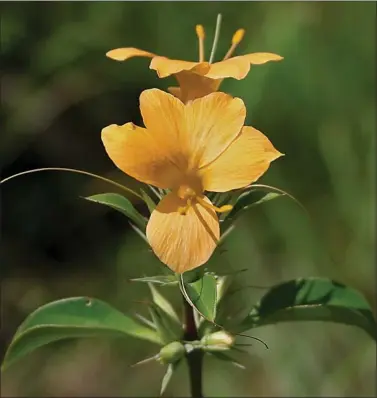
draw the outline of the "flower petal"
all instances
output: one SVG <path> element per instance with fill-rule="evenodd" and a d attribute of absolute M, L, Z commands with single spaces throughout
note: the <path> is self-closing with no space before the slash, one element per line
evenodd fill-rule
<path fill-rule="evenodd" d="M 206 75 L 206 77 L 214 79 L 221 79 L 230 77 L 234 78 L 238 80 L 243 79 L 248 73 L 250 69 L 250 65 L 249 61 L 245 58 L 241 57 L 235 57 L 227 60 L 215 63 L 211 65 L 211 69 L 209 71 Z"/>
<path fill-rule="evenodd" d="M 205 76 L 209 78 L 216 79 L 220 79 L 230 77 L 240 80 L 246 77 L 250 69 L 250 64 L 258 65 L 266 63 L 270 61 L 278 61 L 284 58 L 276 54 L 270 53 L 252 53 L 244 55 L 231 58 L 230 59 L 212 64 L 209 72 Z"/>
<path fill-rule="evenodd" d="M 259 52 L 261 53 L 252 53 L 243 55 L 242 57 L 246 58 L 250 63 L 250 64 L 257 65 L 264 64 L 271 61 L 279 61 L 283 59 L 283 57 L 279 55 L 272 53 L 265 53 Z"/>
<path fill-rule="evenodd" d="M 148 89 L 143 91 L 140 97 L 140 108 L 144 123 L 146 127 L 153 137 L 160 142 L 163 146 L 171 161 L 183 170 L 187 170 L 188 152 L 187 135 L 186 131 L 184 111 L 184 104 L 178 99 L 172 95 L 158 89 Z"/>
<path fill-rule="evenodd" d="M 135 57 L 149 57 L 151 58 L 155 56 L 155 54 L 139 49 L 131 47 L 126 47 L 128 48 L 119 48 L 111 50 L 106 53 L 106 56 L 114 60 L 120 61 L 124 61 L 130 58 Z"/>
<path fill-rule="evenodd" d="M 187 140 L 186 140 L 189 150 L 189 168 L 198 168 L 203 167 L 214 160 L 227 148 L 240 132 L 246 116 L 246 109 L 243 101 L 239 98 L 234 98 L 222 92 L 216 92 L 188 103 L 185 107 L 185 113 Z"/>
<path fill-rule="evenodd" d="M 153 250 L 159 259 L 176 273 L 182 273 L 195 268 L 207 262 L 215 249 L 220 235 L 219 222 L 215 211 L 205 208 L 200 205 L 196 204 L 189 208 L 185 215 L 179 214 L 177 210 L 181 206 L 185 206 L 185 202 L 178 198 L 175 193 L 170 193 L 164 197 L 152 213 L 146 229 L 147 239 Z M 203 199 L 210 203 L 209 199 L 205 198 Z"/>
<path fill-rule="evenodd" d="M 189 71 L 181 71 L 175 75 L 175 76 L 179 83 L 180 87 L 180 98 L 182 102 L 187 103 L 188 101 L 203 97 L 216 91 L 217 91 L 221 81 L 219 80 L 211 79 Z"/>
<path fill-rule="evenodd" d="M 236 138 L 226 151 L 221 154 L 215 161 L 200 170 L 202 177 L 202 183 L 205 190 L 219 192 L 224 192 L 246 186 L 255 181 L 266 172 L 271 162 L 283 155 L 277 151 L 267 137 L 259 131 L 246 125 L 242 130 L 241 134 Z"/>
<path fill-rule="evenodd" d="M 191 62 L 187 61 L 170 59 L 165 57 L 157 56 L 152 59 L 150 66 L 150 69 L 156 70 L 159 77 L 164 78 L 182 71 L 190 71 L 202 75 L 206 74 L 210 68 L 210 65 L 206 62 L 201 63 L 197 62 Z"/>
<path fill-rule="evenodd" d="M 180 87 L 171 86 L 173 87 L 167 87 L 168 92 L 175 96 L 176 98 L 181 99 L 181 91 Z"/>
<path fill-rule="evenodd" d="M 108 126 L 102 130 L 102 140 L 106 150 L 110 158 L 118 168 L 127 174 L 140 181 L 145 183 L 154 185 L 160 188 L 170 188 L 177 180 L 181 180 L 181 174 L 177 167 L 171 162 L 163 147 L 157 139 L 146 129 L 133 125 L 133 123 L 128 123 L 122 126 L 114 125 Z"/>

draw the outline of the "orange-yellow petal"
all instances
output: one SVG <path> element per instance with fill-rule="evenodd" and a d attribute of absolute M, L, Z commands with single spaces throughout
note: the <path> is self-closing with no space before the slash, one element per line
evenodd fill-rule
<path fill-rule="evenodd" d="M 264 64 L 271 61 L 279 61 L 283 59 L 283 57 L 279 55 L 272 53 L 265 53 L 259 52 L 261 53 L 252 53 L 243 55 L 242 57 L 246 58 L 252 65 L 257 65 Z"/>
<path fill-rule="evenodd" d="M 277 151 L 267 137 L 259 131 L 246 125 L 242 130 L 241 134 L 237 137 L 227 150 L 222 153 L 219 157 L 210 164 L 199 171 L 202 177 L 202 183 L 205 190 L 219 192 L 223 192 L 244 187 L 255 181 L 266 172 L 271 162 L 283 155 Z"/>
<path fill-rule="evenodd" d="M 231 77 L 240 80 L 246 77 L 246 76 L 250 70 L 250 65 L 258 65 L 266 63 L 270 61 L 278 61 L 284 58 L 276 54 L 270 53 L 251 53 L 253 54 L 248 54 L 231 58 L 227 60 L 218 62 L 211 65 L 210 71 L 206 74 L 206 77 L 214 79 L 219 79 Z"/>
<path fill-rule="evenodd" d="M 182 273 L 200 266 L 208 261 L 216 247 L 220 235 L 219 222 L 215 211 L 203 207 L 196 203 L 190 207 L 185 215 L 179 214 L 178 208 L 186 205 L 173 191 L 163 198 L 151 215 L 146 231 L 147 239 L 153 250 L 159 259 L 176 273 Z M 209 203 L 209 199 L 203 198 Z"/>
<path fill-rule="evenodd" d="M 195 169 L 203 167 L 219 156 L 234 140 L 240 132 L 246 116 L 246 109 L 243 101 L 239 98 L 234 98 L 222 92 L 216 92 L 188 103 L 185 107 L 186 131 L 187 137 L 186 141 L 189 149 L 189 167 Z"/>
<path fill-rule="evenodd" d="M 151 133 L 161 144 L 165 148 L 165 152 L 169 154 L 171 161 L 183 170 L 187 170 L 188 155 L 187 132 L 186 132 L 184 104 L 178 99 L 172 95 L 158 89 L 148 89 L 143 91 L 140 97 L 140 108 L 144 123 L 146 127 Z"/>
<path fill-rule="evenodd" d="M 243 79 L 248 73 L 250 69 L 250 65 L 249 61 L 241 56 L 242 57 L 235 57 L 219 62 L 212 64 L 210 69 L 206 76 L 206 77 L 214 79 L 221 79 L 230 77 L 234 78 L 238 80 Z"/>
<path fill-rule="evenodd" d="M 181 91 L 180 87 L 168 87 L 167 89 L 169 93 L 170 93 L 176 97 L 176 98 L 181 99 Z"/>
<path fill-rule="evenodd" d="M 206 74 L 210 70 L 210 65 L 206 62 L 198 63 L 200 62 L 191 62 L 187 61 L 170 59 L 165 57 L 157 56 L 152 59 L 150 66 L 150 69 L 156 70 L 159 77 L 164 78 L 182 71 L 190 71 L 202 75 Z"/>
<path fill-rule="evenodd" d="M 178 168 L 170 161 L 169 156 L 166 152 L 162 142 L 159 142 L 148 130 L 136 126 L 132 123 L 128 123 L 120 126 L 114 124 L 106 127 L 102 130 L 102 140 L 108 155 L 118 168 L 127 174 L 140 181 L 145 183 L 154 185 L 160 188 L 170 188 L 176 181 L 181 179 L 181 174 Z"/>
<path fill-rule="evenodd" d="M 155 54 L 139 49 L 131 47 L 126 47 L 128 48 L 119 48 L 111 50 L 106 53 L 106 56 L 114 60 L 120 61 L 124 61 L 130 58 L 135 57 L 147 57 L 151 58 L 155 56 Z"/>
<path fill-rule="evenodd" d="M 185 103 L 189 102 L 188 101 L 203 97 L 216 91 L 217 91 L 221 81 L 219 80 L 211 79 L 189 71 L 182 71 L 174 75 L 179 83 L 180 87 L 180 99 Z"/>

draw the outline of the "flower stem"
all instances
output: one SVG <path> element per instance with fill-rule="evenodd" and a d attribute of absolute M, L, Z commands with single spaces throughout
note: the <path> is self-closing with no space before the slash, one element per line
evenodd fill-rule
<path fill-rule="evenodd" d="M 190 383 L 191 395 L 192 398 L 203 398 L 202 389 L 202 374 L 203 354 L 201 350 L 194 350 L 187 354 L 187 359 L 189 370 Z M 184 339 L 187 341 L 193 341 L 198 340 L 199 337 L 197 331 L 194 315 L 194 310 L 192 306 L 188 303 L 183 296 L 184 303 L 185 323 L 185 334 Z"/>

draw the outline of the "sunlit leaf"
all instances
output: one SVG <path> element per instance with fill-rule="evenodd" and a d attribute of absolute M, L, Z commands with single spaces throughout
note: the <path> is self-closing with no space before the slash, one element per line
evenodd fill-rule
<path fill-rule="evenodd" d="M 201 278 L 194 282 L 189 283 L 185 282 L 182 276 L 180 282 L 180 287 L 182 292 L 189 304 L 193 306 L 204 318 L 212 322 L 215 320 L 216 314 L 217 286 L 216 278 L 210 274 L 206 274 Z"/>
<path fill-rule="evenodd" d="M 129 218 L 140 228 L 144 231 L 147 223 L 147 220 L 137 211 L 129 200 L 125 197 L 119 194 L 113 193 L 105 193 L 103 194 L 99 194 L 87 197 L 84 198 L 90 201 L 108 206 L 120 212 Z"/>
<path fill-rule="evenodd" d="M 118 337 L 125 336 L 131 336 L 146 340 L 160 344 L 160 340 L 157 332 L 147 327 L 140 324 L 104 302 L 96 299 L 81 297 L 74 297 L 60 300 L 47 304 L 39 308 L 27 317 L 25 321 L 20 325 L 7 351 L 2 365 L 2 369 L 6 368 L 15 361 L 39 347 L 58 340 L 73 338 L 80 338 L 102 336 Z"/>
<path fill-rule="evenodd" d="M 372 338 L 376 339 L 376 323 L 369 305 L 365 298 L 356 290 L 331 280 L 322 278 L 301 278 L 274 286 L 268 291 L 240 324 L 233 330 L 239 333 L 260 326 L 290 321 L 324 321 L 356 326 L 368 333 Z"/>

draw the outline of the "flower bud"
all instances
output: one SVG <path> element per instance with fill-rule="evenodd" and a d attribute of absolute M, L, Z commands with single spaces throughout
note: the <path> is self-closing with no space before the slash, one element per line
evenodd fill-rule
<path fill-rule="evenodd" d="M 223 330 L 221 330 L 214 333 L 204 336 L 201 340 L 201 344 L 203 345 L 203 349 L 207 351 L 225 351 L 230 349 L 233 345 L 235 340 L 233 336 Z"/>
<path fill-rule="evenodd" d="M 170 364 L 175 362 L 182 358 L 185 354 L 185 350 L 184 346 L 181 342 L 177 341 L 170 343 L 162 348 L 160 351 L 158 358 L 159 361 L 164 364 Z"/>

